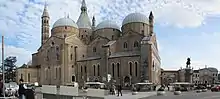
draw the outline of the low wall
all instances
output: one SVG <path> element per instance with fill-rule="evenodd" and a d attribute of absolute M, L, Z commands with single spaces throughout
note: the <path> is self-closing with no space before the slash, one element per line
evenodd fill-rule
<path fill-rule="evenodd" d="M 92 89 L 88 88 L 87 91 L 82 94 L 81 92 L 80 94 L 78 87 L 62 86 L 56 87 L 58 86 L 50 85 L 42 85 L 42 87 L 37 87 L 35 90 L 36 95 L 36 99 L 83 99 L 83 97 L 87 97 L 89 99 L 104 99 L 104 98 L 108 93 L 108 91 L 107 90 L 97 89 Z"/>

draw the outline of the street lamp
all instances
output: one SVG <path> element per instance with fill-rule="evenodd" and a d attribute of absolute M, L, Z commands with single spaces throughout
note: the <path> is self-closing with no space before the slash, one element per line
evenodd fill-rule
<path fill-rule="evenodd" d="M 2 34 L 2 75 L 3 89 L 3 95 L 5 98 L 5 89 L 4 91 L 5 87 L 4 84 L 5 86 L 5 72 L 4 59 L 4 34 Z"/>

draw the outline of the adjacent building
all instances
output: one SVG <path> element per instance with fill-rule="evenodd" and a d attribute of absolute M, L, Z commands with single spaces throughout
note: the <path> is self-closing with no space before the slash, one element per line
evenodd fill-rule
<path fill-rule="evenodd" d="M 160 83 L 160 77 L 161 73 L 160 69 L 161 61 L 160 57 L 158 53 L 158 46 L 156 37 L 156 33 L 154 31 L 154 17 L 151 11 L 149 17 L 147 17 L 143 14 L 139 13 L 132 13 L 126 16 L 122 22 L 122 26 L 118 26 L 114 20 L 105 20 L 96 25 L 96 20 L 94 16 L 90 22 L 88 15 L 85 0 L 83 0 L 81 7 L 81 13 L 76 23 L 68 16 L 58 19 L 53 25 L 50 31 L 50 19 L 49 12 L 46 5 L 42 14 L 41 27 L 41 45 L 37 52 L 32 54 L 32 67 L 39 67 L 34 69 L 37 74 L 32 74 L 38 76 L 37 81 L 41 84 L 61 85 L 65 85 L 74 82 L 78 82 L 81 86 L 84 82 L 91 81 L 97 81 L 106 83 L 110 80 L 114 80 L 117 84 L 121 83 L 122 85 L 135 83 L 147 80 L 153 83 L 158 84 Z M 22 75 L 17 77 L 22 78 Z M 17 74 L 21 75 L 22 73 Z"/>
<path fill-rule="evenodd" d="M 188 82 L 196 84 L 213 84 L 218 82 L 218 70 L 216 68 L 210 67 L 204 67 L 206 68 L 196 70 L 192 70 L 191 68 L 192 73 L 191 77 L 188 78 L 191 80 L 187 81 L 186 81 L 185 76 L 186 76 L 185 73 L 186 73 L 185 69 L 173 70 L 163 70 L 162 75 L 162 82 L 163 84 L 167 84 L 176 82 Z"/>
<path fill-rule="evenodd" d="M 16 73 L 17 77 L 16 75 L 16 82 L 19 82 L 20 79 L 22 79 L 25 81 L 23 82 L 32 83 L 32 84 L 39 81 L 37 80 L 40 78 L 38 78 L 40 74 L 39 75 L 40 71 L 39 73 L 39 67 L 35 66 L 32 66 L 30 61 L 28 64 L 23 64 L 21 67 L 17 68 Z"/>

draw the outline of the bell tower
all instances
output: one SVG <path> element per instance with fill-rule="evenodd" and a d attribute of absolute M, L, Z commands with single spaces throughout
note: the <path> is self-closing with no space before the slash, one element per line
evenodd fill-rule
<path fill-rule="evenodd" d="M 47 6 L 46 2 L 45 4 L 42 16 L 41 17 L 41 45 L 43 45 L 47 40 L 48 38 L 49 40 L 49 30 L 50 32 L 49 21 L 50 19 L 47 7 Z"/>
<path fill-rule="evenodd" d="M 154 27 L 154 16 L 152 11 L 151 10 L 149 17 L 149 32 L 150 36 L 154 33 L 154 29 L 153 31 Z"/>

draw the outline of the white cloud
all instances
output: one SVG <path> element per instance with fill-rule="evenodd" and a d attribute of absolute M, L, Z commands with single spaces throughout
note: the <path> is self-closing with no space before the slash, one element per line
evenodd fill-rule
<path fill-rule="evenodd" d="M 9 56 L 16 56 L 16 57 L 18 61 L 16 63 L 17 66 L 21 66 L 22 64 L 26 63 L 31 60 L 31 53 L 33 53 L 23 48 L 16 47 L 11 45 L 6 45 L 4 46 L 5 48 L 4 52 L 5 50 L 5 58 L 7 58 Z M 1 53 L 0 53 L 1 56 L 3 54 Z M 1 43 L 0 43 L 1 45 L 3 44 Z M 2 47 L 3 46 L 0 47 L 1 49 Z"/>

